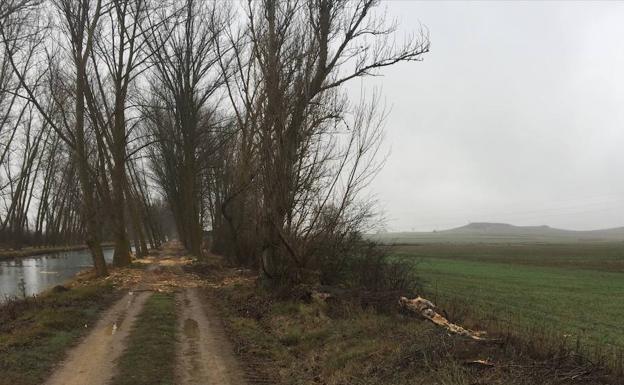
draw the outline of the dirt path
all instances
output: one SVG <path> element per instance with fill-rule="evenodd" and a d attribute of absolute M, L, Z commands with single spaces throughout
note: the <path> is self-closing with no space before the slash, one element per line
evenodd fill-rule
<path fill-rule="evenodd" d="M 109 309 L 95 325 L 89 335 L 77 346 L 70 351 L 66 359 L 44 385 L 103 385 L 108 383 L 114 373 L 114 363 L 123 351 L 125 346 L 123 342 L 129 333 L 136 318 L 151 293 L 147 292 L 134 293 L 130 292 Z"/>
<path fill-rule="evenodd" d="M 126 296 L 105 312 L 85 339 L 68 353 L 69 354 L 44 385 L 107 385 L 116 373 L 115 363 L 126 347 L 126 340 L 132 329 L 134 322 L 141 311 L 145 302 L 153 291 L 176 292 L 176 303 L 179 333 L 176 361 L 176 384 L 185 385 L 245 385 L 244 374 L 237 362 L 219 320 L 208 303 L 202 303 L 198 295 L 197 289 L 206 283 L 197 276 L 184 272 L 183 265 L 191 263 L 178 243 L 169 243 L 163 250 L 143 259 L 134 261 L 147 265 L 145 269 L 115 269 L 105 281 L 115 282 L 115 286 L 131 290 Z"/>
<path fill-rule="evenodd" d="M 219 321 L 209 304 L 200 302 L 196 288 L 189 288 L 177 296 L 178 308 L 178 323 L 180 330 L 180 337 L 178 349 L 178 356 L 177 373 L 178 383 L 182 385 L 242 385 L 246 383 L 243 373 L 236 360 Z"/>

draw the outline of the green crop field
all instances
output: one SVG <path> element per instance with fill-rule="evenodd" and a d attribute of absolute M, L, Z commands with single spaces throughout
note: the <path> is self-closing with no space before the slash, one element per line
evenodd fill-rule
<path fill-rule="evenodd" d="M 450 309 L 450 316 L 469 320 L 471 325 L 503 331 L 530 338 L 547 338 L 552 349 L 558 344 L 577 347 L 589 356 L 603 358 L 610 364 L 621 365 L 624 346 L 624 243 L 555 245 L 449 244 L 400 245 L 394 248 L 394 253 L 415 263 L 428 295 L 441 306 Z"/>

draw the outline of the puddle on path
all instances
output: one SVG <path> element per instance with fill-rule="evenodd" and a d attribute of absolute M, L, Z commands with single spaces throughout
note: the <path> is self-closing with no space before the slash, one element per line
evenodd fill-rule
<path fill-rule="evenodd" d="M 197 339 L 199 336 L 199 328 L 198 323 L 194 319 L 188 318 L 184 321 L 184 334 L 185 334 L 187 338 Z"/>
<path fill-rule="evenodd" d="M 112 336 L 117 332 L 118 328 L 118 327 L 117 323 L 114 323 L 107 326 L 106 330 L 106 334 Z"/>

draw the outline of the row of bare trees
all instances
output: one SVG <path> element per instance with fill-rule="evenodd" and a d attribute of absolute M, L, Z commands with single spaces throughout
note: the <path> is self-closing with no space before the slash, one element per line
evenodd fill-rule
<path fill-rule="evenodd" d="M 373 216 L 373 206 L 361 194 L 380 167 L 379 151 L 385 112 L 376 92 L 351 101 L 343 88 L 347 83 L 378 74 L 380 69 L 401 62 L 420 60 L 429 47 L 426 34 L 408 36 L 399 43 L 395 35 L 396 25 L 386 21 L 377 1 L 316 0 L 312 1 L 249 1 L 228 9 L 224 4 L 189 0 L 182 4 L 183 12 L 179 19 L 161 32 L 152 47 L 160 46 L 150 70 L 151 100 L 144 111 L 144 126 L 156 145 L 150 148 L 152 167 L 174 213 L 181 238 L 190 250 L 200 253 L 199 234 L 203 228 L 212 227 L 213 249 L 230 257 L 234 262 L 255 265 L 272 283 L 297 282 L 313 278 L 328 259 L 337 258 L 356 243 Z"/>
<path fill-rule="evenodd" d="M 74 173 L 75 165 L 62 142 L 48 129 L 48 125 L 38 119 L 38 113 L 33 104 L 25 102 L 21 97 L 23 87 L 16 74 L 25 72 L 34 60 L 32 48 L 37 44 L 36 40 L 15 38 L 23 32 L 21 12 L 32 9 L 37 3 L 16 0 L 4 2 L 0 7 L 0 15 L 3 36 L 7 36 L 0 51 L 0 196 L 2 207 L 0 211 L 0 243 L 18 248 L 25 244 L 53 244 L 78 242 L 82 228 L 79 212 L 76 208 L 79 201 L 79 192 L 76 188 Z M 17 49 L 19 44 L 30 50 L 18 65 L 8 53 Z M 14 72 L 14 66 L 19 72 Z"/>
<path fill-rule="evenodd" d="M 0 38 L 2 43 L 3 83 L 0 95 L 3 117 L 1 134 L 10 139 L 2 142 L 6 156 L 0 161 L 6 181 L 1 190 L 7 209 L 4 214 L 8 229 L 3 232 L 9 241 L 15 242 L 17 232 L 29 233 L 34 223 L 36 237 L 50 238 L 61 232 L 63 241 L 85 240 L 91 251 L 98 275 L 108 274 L 101 244 L 104 240 L 114 240 L 114 264 L 120 266 L 129 265 L 131 251 L 128 233 L 133 235 L 137 254 L 146 253 L 148 240 L 155 247 L 163 238 L 162 229 L 154 223 L 156 207 L 146 178 L 142 177 L 145 165 L 138 154 L 140 150 L 136 116 L 132 116 L 131 88 L 141 71 L 148 55 L 145 40 L 154 28 L 147 15 L 153 5 L 145 1 L 57 0 L 53 1 L 11 1 L 1 10 Z M 38 206 L 35 216 L 31 204 L 34 200 Z"/>
<path fill-rule="evenodd" d="M 115 265 L 130 263 L 130 237 L 140 253 L 164 239 L 162 207 L 155 203 L 157 195 L 164 199 L 173 218 L 177 235 L 191 253 L 201 256 L 209 228 L 213 250 L 229 257 L 233 262 L 256 266 L 271 283 L 298 282 L 314 278 L 329 260 L 334 260 L 351 249 L 374 215 L 372 203 L 361 195 L 383 160 L 379 155 L 385 111 L 377 93 L 364 93 L 354 100 L 344 87 L 396 63 L 420 60 L 429 48 L 428 36 L 421 32 L 398 39 L 396 24 L 387 20 L 377 0 L 264 0 L 235 3 L 204 0 L 60 0 L 40 1 L 12 0 L 0 10 L 2 50 L 0 107 L 2 141 L 0 164 L 8 184 L 5 202 L 16 208 L 8 221 L 23 229 L 33 222 L 41 233 L 52 237 L 56 216 L 46 217 L 47 212 L 62 212 L 63 231 L 83 235 L 91 249 L 98 273 L 107 273 L 100 245 L 107 227 L 115 244 Z M 43 215 L 25 208 L 34 194 Z M 62 183 L 72 184 L 68 193 Z"/>

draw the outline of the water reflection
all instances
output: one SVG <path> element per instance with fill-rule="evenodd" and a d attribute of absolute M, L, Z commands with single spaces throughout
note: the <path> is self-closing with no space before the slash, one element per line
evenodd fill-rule
<path fill-rule="evenodd" d="M 0 302 L 4 301 L 7 296 L 13 296 L 20 295 L 19 283 L 23 278 L 25 285 L 25 290 L 27 295 L 37 294 L 54 286 L 61 284 L 82 270 L 89 268 L 93 266 L 89 250 L 81 250 L 47 254 L 30 257 L 4 261 L 0 261 Z M 113 249 L 109 248 L 104 250 L 105 257 L 108 263 L 112 262 Z"/>

